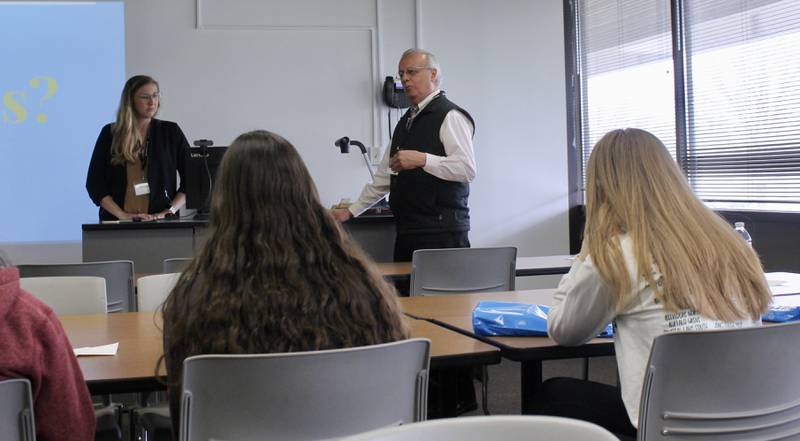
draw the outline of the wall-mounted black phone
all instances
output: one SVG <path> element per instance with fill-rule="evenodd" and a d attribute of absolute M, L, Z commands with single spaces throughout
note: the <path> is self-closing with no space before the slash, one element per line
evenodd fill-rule
<path fill-rule="evenodd" d="M 390 107 L 400 109 L 409 107 L 409 103 L 401 81 L 396 81 L 392 76 L 386 76 L 383 87 L 383 96 L 385 104 Z"/>

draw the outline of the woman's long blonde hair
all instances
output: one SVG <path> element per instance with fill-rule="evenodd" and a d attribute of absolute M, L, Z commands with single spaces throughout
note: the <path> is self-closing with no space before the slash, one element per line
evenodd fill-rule
<path fill-rule="evenodd" d="M 145 140 L 135 126 L 136 114 L 134 106 L 134 101 L 135 95 L 140 88 L 148 84 L 153 84 L 160 89 L 158 82 L 151 77 L 144 75 L 137 75 L 132 77 L 126 82 L 121 95 L 116 121 L 112 128 L 111 163 L 117 165 L 122 165 L 129 162 L 135 162 L 140 149 L 144 146 Z"/>
<path fill-rule="evenodd" d="M 666 309 L 672 311 L 691 309 L 711 319 L 730 321 L 748 318 L 757 319 L 768 307 L 771 297 L 758 256 L 734 231 L 727 222 L 708 208 L 696 197 L 679 168 L 659 139 L 648 132 L 638 129 L 621 129 L 608 132 L 594 147 L 587 166 L 587 214 L 584 240 L 588 240 L 588 249 L 596 268 L 615 293 L 618 310 L 624 306 L 636 280 L 632 280 L 624 261 L 617 236 L 627 233 L 633 244 L 638 280 L 646 280 Z M 658 287 L 652 274 L 654 263 L 663 276 L 663 286 Z"/>

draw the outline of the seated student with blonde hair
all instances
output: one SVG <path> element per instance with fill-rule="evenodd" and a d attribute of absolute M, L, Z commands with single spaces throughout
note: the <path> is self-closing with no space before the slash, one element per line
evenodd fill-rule
<path fill-rule="evenodd" d="M 654 337 L 668 332 L 757 326 L 770 301 L 770 293 L 757 255 L 734 231 L 728 223 L 709 209 L 695 195 L 664 145 L 653 135 L 638 128 L 609 131 L 594 147 L 587 166 L 587 217 L 582 249 L 571 269 L 562 279 L 555 295 L 556 303 L 548 315 L 548 333 L 558 344 L 570 346 L 583 344 L 595 336 L 613 319 L 616 326 L 615 345 L 621 390 L 608 385 L 575 379 L 559 378 L 545 381 L 542 392 L 536 395 L 535 413 L 564 416 L 588 420 L 624 436 L 635 436 L 644 372 Z M 677 314 L 691 318 L 685 321 L 671 320 Z"/>
<path fill-rule="evenodd" d="M 177 437 L 181 391 L 182 365 L 185 358 L 200 354 L 237 354 L 291 352 L 343 348 L 384 343 L 405 339 L 408 335 L 393 288 L 386 283 L 373 265 L 321 204 L 313 181 L 297 151 L 286 139 L 266 131 L 254 131 L 239 136 L 231 145 L 221 161 L 211 203 L 210 235 L 201 252 L 184 272 L 163 306 L 165 363 L 167 370 L 173 433 Z"/>
<path fill-rule="evenodd" d="M 95 415 L 89 392 L 71 345 L 60 322 L 52 310 L 37 298 L 20 288 L 19 273 L 0 251 L 0 381 L 17 378 L 25 378 L 30 380 L 34 406 L 34 419 L 37 441 L 88 441 L 95 439 Z"/>

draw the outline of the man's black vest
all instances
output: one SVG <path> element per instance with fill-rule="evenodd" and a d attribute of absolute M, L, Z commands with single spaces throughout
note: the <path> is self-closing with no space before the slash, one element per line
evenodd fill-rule
<path fill-rule="evenodd" d="M 468 231 L 470 227 L 468 202 L 469 184 L 444 180 L 427 173 L 422 168 L 410 169 L 391 176 L 390 193 L 390 206 L 396 219 L 397 233 L 431 233 L 449 231 Z M 448 112 L 452 110 L 460 111 L 474 124 L 472 117 L 465 111 L 447 99 L 442 92 L 425 106 L 416 116 L 410 129 L 406 130 L 406 122 L 410 116 L 408 111 L 398 122 L 393 134 L 391 148 L 392 154 L 401 149 L 411 149 L 438 156 L 446 156 L 443 144 L 440 139 L 440 129 Z"/>

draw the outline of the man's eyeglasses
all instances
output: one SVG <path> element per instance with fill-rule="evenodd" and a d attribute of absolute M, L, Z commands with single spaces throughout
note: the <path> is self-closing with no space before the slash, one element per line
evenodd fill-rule
<path fill-rule="evenodd" d="M 434 68 L 430 67 L 410 67 L 405 70 L 399 70 L 398 73 L 398 79 L 402 79 L 404 74 L 406 74 L 410 77 L 412 77 L 419 73 L 420 71 L 425 70 L 431 70 Z"/>

